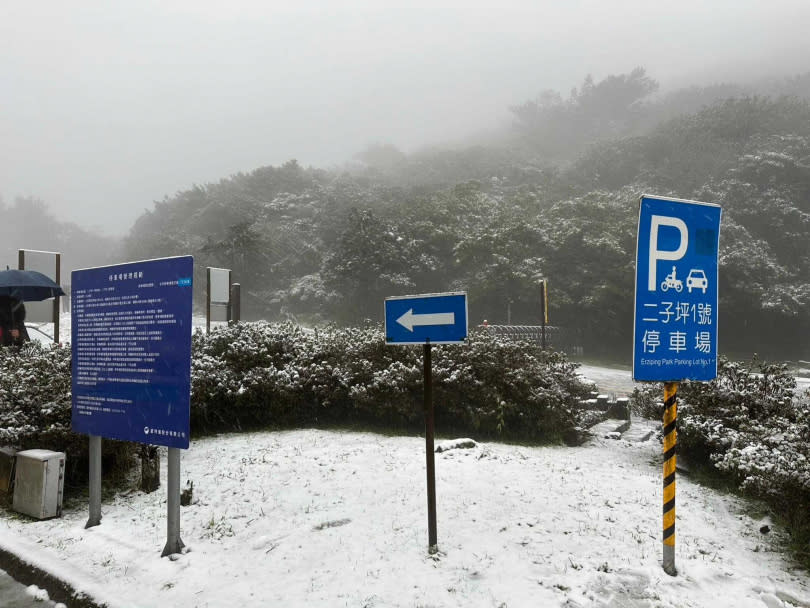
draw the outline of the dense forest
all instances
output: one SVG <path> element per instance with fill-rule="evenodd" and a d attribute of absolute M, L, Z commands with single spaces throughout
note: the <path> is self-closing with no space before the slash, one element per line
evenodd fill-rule
<path fill-rule="evenodd" d="M 465 289 L 470 297 L 470 323 L 539 323 L 539 280 L 548 279 L 551 323 L 578 333 L 587 354 L 627 361 L 631 348 L 635 246 L 639 195 L 646 193 L 722 204 L 720 288 L 720 351 L 735 357 L 810 358 L 810 75 L 748 86 L 729 84 L 688 88 L 661 95 L 658 83 L 641 68 L 596 82 L 590 77 L 566 96 L 551 90 L 509 108 L 513 120 L 510 131 L 470 140 L 464 145 L 427 148 L 407 155 L 384 141 L 370 146 L 340 170 L 309 169 L 292 160 L 278 167 L 268 166 L 188 189 L 157 203 L 137 220 L 116 257 L 127 260 L 193 253 L 202 290 L 205 266 L 232 268 L 234 281 L 242 284 L 243 317 L 351 324 L 380 320 L 385 296 Z M 30 201 L 16 202 L 16 209 L 36 206 Z M 18 213 L 0 205 L 0 215 Z"/>

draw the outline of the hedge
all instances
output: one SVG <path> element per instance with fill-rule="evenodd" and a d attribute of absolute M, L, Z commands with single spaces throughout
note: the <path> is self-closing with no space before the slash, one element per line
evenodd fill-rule
<path fill-rule="evenodd" d="M 191 437 L 205 433 L 245 429 L 360 425 L 398 431 L 420 432 L 422 428 L 423 373 L 421 348 L 385 346 L 382 327 L 305 329 L 294 324 L 242 323 L 206 334 L 198 331 L 192 336 L 191 399 Z M 543 351 L 531 344 L 504 341 L 484 333 L 473 333 L 465 346 L 435 346 L 433 363 L 437 431 L 538 442 L 557 441 L 571 434 L 578 423 L 576 404 L 593 388 L 578 378 L 575 366 L 561 354 Z M 69 484 L 79 485 L 87 478 L 87 437 L 71 432 L 71 348 L 30 343 L 21 348 L 0 348 L 0 444 L 26 449 L 35 447 L 67 452 Z M 125 475 L 135 462 L 136 444 L 104 440 L 104 476 Z"/>

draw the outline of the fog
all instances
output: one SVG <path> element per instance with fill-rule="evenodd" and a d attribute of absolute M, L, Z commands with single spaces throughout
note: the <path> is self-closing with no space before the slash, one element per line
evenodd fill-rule
<path fill-rule="evenodd" d="M 596 80 L 641 66 L 666 89 L 695 84 L 787 76 L 808 70 L 810 5 L 806 0 L 727 0 L 654 3 L 638 0 L 599 1 L 451 2 L 293 2 L 184 0 L 170 3 L 144 0 L 114 3 L 89 1 L 28 3 L 1 0 L 0 25 L 0 195 L 7 204 L 19 195 L 42 198 L 57 216 L 111 234 L 123 234 L 152 202 L 193 185 L 295 158 L 302 164 L 329 167 L 345 162 L 371 142 L 390 142 L 406 152 L 509 123 L 508 108 L 551 88 L 566 93 L 590 73 Z"/>

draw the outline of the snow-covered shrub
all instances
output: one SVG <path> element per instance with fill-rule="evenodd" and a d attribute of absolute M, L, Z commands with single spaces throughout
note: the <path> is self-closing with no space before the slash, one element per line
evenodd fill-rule
<path fill-rule="evenodd" d="M 88 437 L 71 432 L 71 349 L 54 346 L 44 346 L 37 342 L 31 342 L 20 348 L 0 348 L 0 445 L 26 449 L 39 448 L 67 452 L 67 485 L 76 484 L 87 478 L 88 469 L 87 462 Z M 130 465 L 133 446 L 121 442 L 105 441 L 103 451 L 105 475 L 117 474 L 126 470 Z"/>
<path fill-rule="evenodd" d="M 421 429 L 423 422 L 423 367 L 421 347 L 386 347 L 382 327 L 304 329 L 294 324 L 240 323 L 205 335 L 199 331 L 192 337 L 192 433 L 269 425 L 283 427 L 323 424 L 356 424 Z M 576 376 L 575 366 L 558 353 L 545 353 L 533 345 L 508 341 L 483 333 L 473 333 L 465 346 L 436 346 L 433 350 L 434 399 L 438 431 L 541 441 L 555 440 L 569 433 L 577 424 L 577 403 L 591 389 Z M 0 445 L 58 450 L 68 453 L 68 484 L 79 484 L 87 475 L 87 437 L 71 432 L 71 349 L 31 344 L 21 349 L 0 348 Z M 105 479 L 126 470 L 132 463 L 135 443 L 103 441 Z"/>
<path fill-rule="evenodd" d="M 807 395 L 796 395 L 796 381 L 784 365 L 766 364 L 755 360 L 748 364 L 728 361 L 720 358 L 717 378 L 710 383 L 684 382 L 680 384 L 678 411 L 678 439 L 680 451 L 693 463 L 707 465 L 734 480 L 742 491 L 767 500 L 787 521 L 797 543 L 804 546 L 799 549 L 801 558 L 810 561 L 810 433 L 810 402 Z"/>
<path fill-rule="evenodd" d="M 21 348 L 0 348 L 0 442 L 4 445 L 22 445 L 28 437 L 45 432 L 64 433 L 70 429 L 71 400 L 70 349 L 54 347 L 48 348 L 32 342 Z"/>
<path fill-rule="evenodd" d="M 733 362 L 721 357 L 718 362 L 718 377 L 710 382 L 681 382 L 678 393 L 678 451 L 693 465 L 705 467 L 732 480 L 741 491 L 768 501 L 785 520 L 791 532 L 798 557 L 810 566 L 810 394 L 796 395 L 796 382 L 785 365 L 766 364 L 755 359 L 749 363 Z M 632 397 L 634 411 L 649 418 L 661 420 L 663 412 L 663 384 L 654 383 L 635 390 Z"/>
<path fill-rule="evenodd" d="M 664 412 L 663 401 L 663 383 L 644 383 L 640 388 L 637 384 L 630 397 L 631 409 L 633 413 L 644 418 L 657 420 L 661 420 Z"/>
<path fill-rule="evenodd" d="M 439 349 L 434 366 L 434 397 L 437 407 L 437 420 L 447 428 L 469 429 L 488 435 L 500 434 L 507 437 L 540 440 L 558 439 L 578 425 L 579 401 L 588 395 L 591 386 L 582 382 L 576 374 L 576 364 L 568 362 L 563 354 L 542 350 L 534 344 L 501 338 L 485 332 L 472 332 L 468 344 L 463 347 L 444 347 Z"/>
<path fill-rule="evenodd" d="M 240 324 L 205 335 L 198 332 L 193 341 L 192 396 L 192 429 L 239 428 L 244 425 L 293 425 L 327 423 L 349 424 L 356 423 L 416 427 L 422 423 L 423 383 L 422 347 L 386 347 L 382 327 L 303 329 L 292 324 L 272 324 L 261 322 Z M 476 432 L 481 435 L 548 440 L 559 438 L 576 426 L 576 404 L 590 389 L 577 378 L 574 366 L 558 353 L 545 353 L 533 345 L 503 340 L 485 333 L 473 333 L 465 346 L 436 346 L 433 350 L 434 400 L 438 429 Z"/>
<path fill-rule="evenodd" d="M 810 454 L 810 444 L 793 445 L 793 437 L 808 437 L 808 403 L 795 394 L 796 381 L 784 365 L 767 364 L 755 360 L 748 364 L 733 362 L 721 358 L 718 365 L 718 377 L 709 383 L 682 382 L 679 391 L 679 441 L 682 452 L 694 458 L 710 461 L 720 470 L 738 476 L 743 488 L 758 489 L 756 493 L 767 494 L 777 491 L 772 473 L 763 477 L 747 464 L 754 453 L 759 454 L 768 470 L 776 471 L 780 452 L 791 449 L 790 459 L 799 464 Z M 795 478 L 795 482 L 804 486 L 810 479 L 810 461 L 805 466 L 806 479 Z"/>

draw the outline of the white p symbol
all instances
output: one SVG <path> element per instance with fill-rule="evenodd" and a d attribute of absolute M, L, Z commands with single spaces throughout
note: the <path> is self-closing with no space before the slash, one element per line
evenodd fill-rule
<path fill-rule="evenodd" d="M 656 291 L 656 268 L 658 260 L 668 260 L 672 261 L 681 259 L 686 252 L 688 244 L 688 230 L 684 221 L 678 218 L 669 216 L 651 215 L 651 224 L 649 254 L 648 285 L 648 291 Z M 659 226 L 669 226 L 678 229 L 680 233 L 680 242 L 678 248 L 674 250 L 658 250 L 658 232 Z"/>

